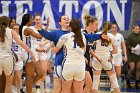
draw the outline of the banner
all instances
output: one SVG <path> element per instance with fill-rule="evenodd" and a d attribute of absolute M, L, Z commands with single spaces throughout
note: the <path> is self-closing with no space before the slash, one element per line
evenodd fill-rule
<path fill-rule="evenodd" d="M 53 29 L 55 28 L 59 28 L 58 20 L 62 15 L 66 15 L 69 16 L 70 20 L 72 18 L 77 18 L 81 19 L 83 24 L 84 24 L 83 16 L 88 13 L 89 14 L 93 16 L 96 16 L 99 21 L 99 28 L 101 28 L 103 23 L 106 21 L 112 21 L 110 22 L 116 21 L 120 30 L 128 30 L 130 21 L 131 9 L 131 0 L 1 0 L 0 3 L 0 16 L 6 15 L 7 16 L 16 18 L 17 23 L 21 24 L 21 19 L 24 13 L 29 13 L 33 15 L 34 15 L 35 12 L 39 12 L 41 15 L 42 21 L 45 25 L 46 24 L 46 20 L 49 16 L 50 20 L 50 24 L 49 28 Z"/>

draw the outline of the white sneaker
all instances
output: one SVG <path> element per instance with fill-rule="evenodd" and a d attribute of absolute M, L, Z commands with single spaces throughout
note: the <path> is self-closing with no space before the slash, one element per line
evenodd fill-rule
<path fill-rule="evenodd" d="M 41 89 L 41 93 L 44 93 L 44 82 L 41 82 L 40 89 Z"/>
<path fill-rule="evenodd" d="M 114 92 L 114 89 L 112 88 L 110 88 L 110 92 Z"/>
<path fill-rule="evenodd" d="M 12 93 L 17 93 L 17 90 L 16 92 L 17 88 L 14 86 L 12 86 Z"/>
<path fill-rule="evenodd" d="M 37 90 L 36 88 L 36 93 L 41 93 L 41 89 L 39 87 Z"/>
<path fill-rule="evenodd" d="M 23 92 L 27 93 L 26 92 L 26 86 L 23 87 Z"/>

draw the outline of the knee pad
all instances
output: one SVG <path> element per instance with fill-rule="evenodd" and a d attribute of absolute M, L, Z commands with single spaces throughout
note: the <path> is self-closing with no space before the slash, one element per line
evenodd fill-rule
<path fill-rule="evenodd" d="M 93 80 L 92 89 L 98 90 L 98 88 L 100 80 L 100 75 L 93 75 Z"/>
<path fill-rule="evenodd" d="M 111 88 L 115 88 L 119 87 L 117 79 L 115 72 L 113 75 L 109 76 L 110 81 L 111 85 Z"/>

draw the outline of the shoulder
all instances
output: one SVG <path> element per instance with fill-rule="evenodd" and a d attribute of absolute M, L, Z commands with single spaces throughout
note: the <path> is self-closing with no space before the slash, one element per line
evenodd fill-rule
<path fill-rule="evenodd" d="M 120 33 L 117 33 L 118 38 L 119 37 L 123 37 L 124 36 Z"/>
<path fill-rule="evenodd" d="M 6 36 L 7 34 L 9 38 L 9 35 L 12 35 L 12 29 L 11 29 L 7 27 L 6 30 Z"/>
<path fill-rule="evenodd" d="M 67 34 L 65 34 L 60 37 L 61 40 L 67 41 L 69 37 L 69 36 L 73 36 L 69 33 Z"/>
<path fill-rule="evenodd" d="M 110 33 L 107 33 L 107 34 L 114 42 L 115 37 Z"/>

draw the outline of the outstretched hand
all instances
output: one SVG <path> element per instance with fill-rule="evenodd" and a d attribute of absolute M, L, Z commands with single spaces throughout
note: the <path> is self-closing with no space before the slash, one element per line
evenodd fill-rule
<path fill-rule="evenodd" d="M 108 40 L 109 41 L 110 40 L 109 36 L 103 34 L 100 36 L 104 39 Z"/>

